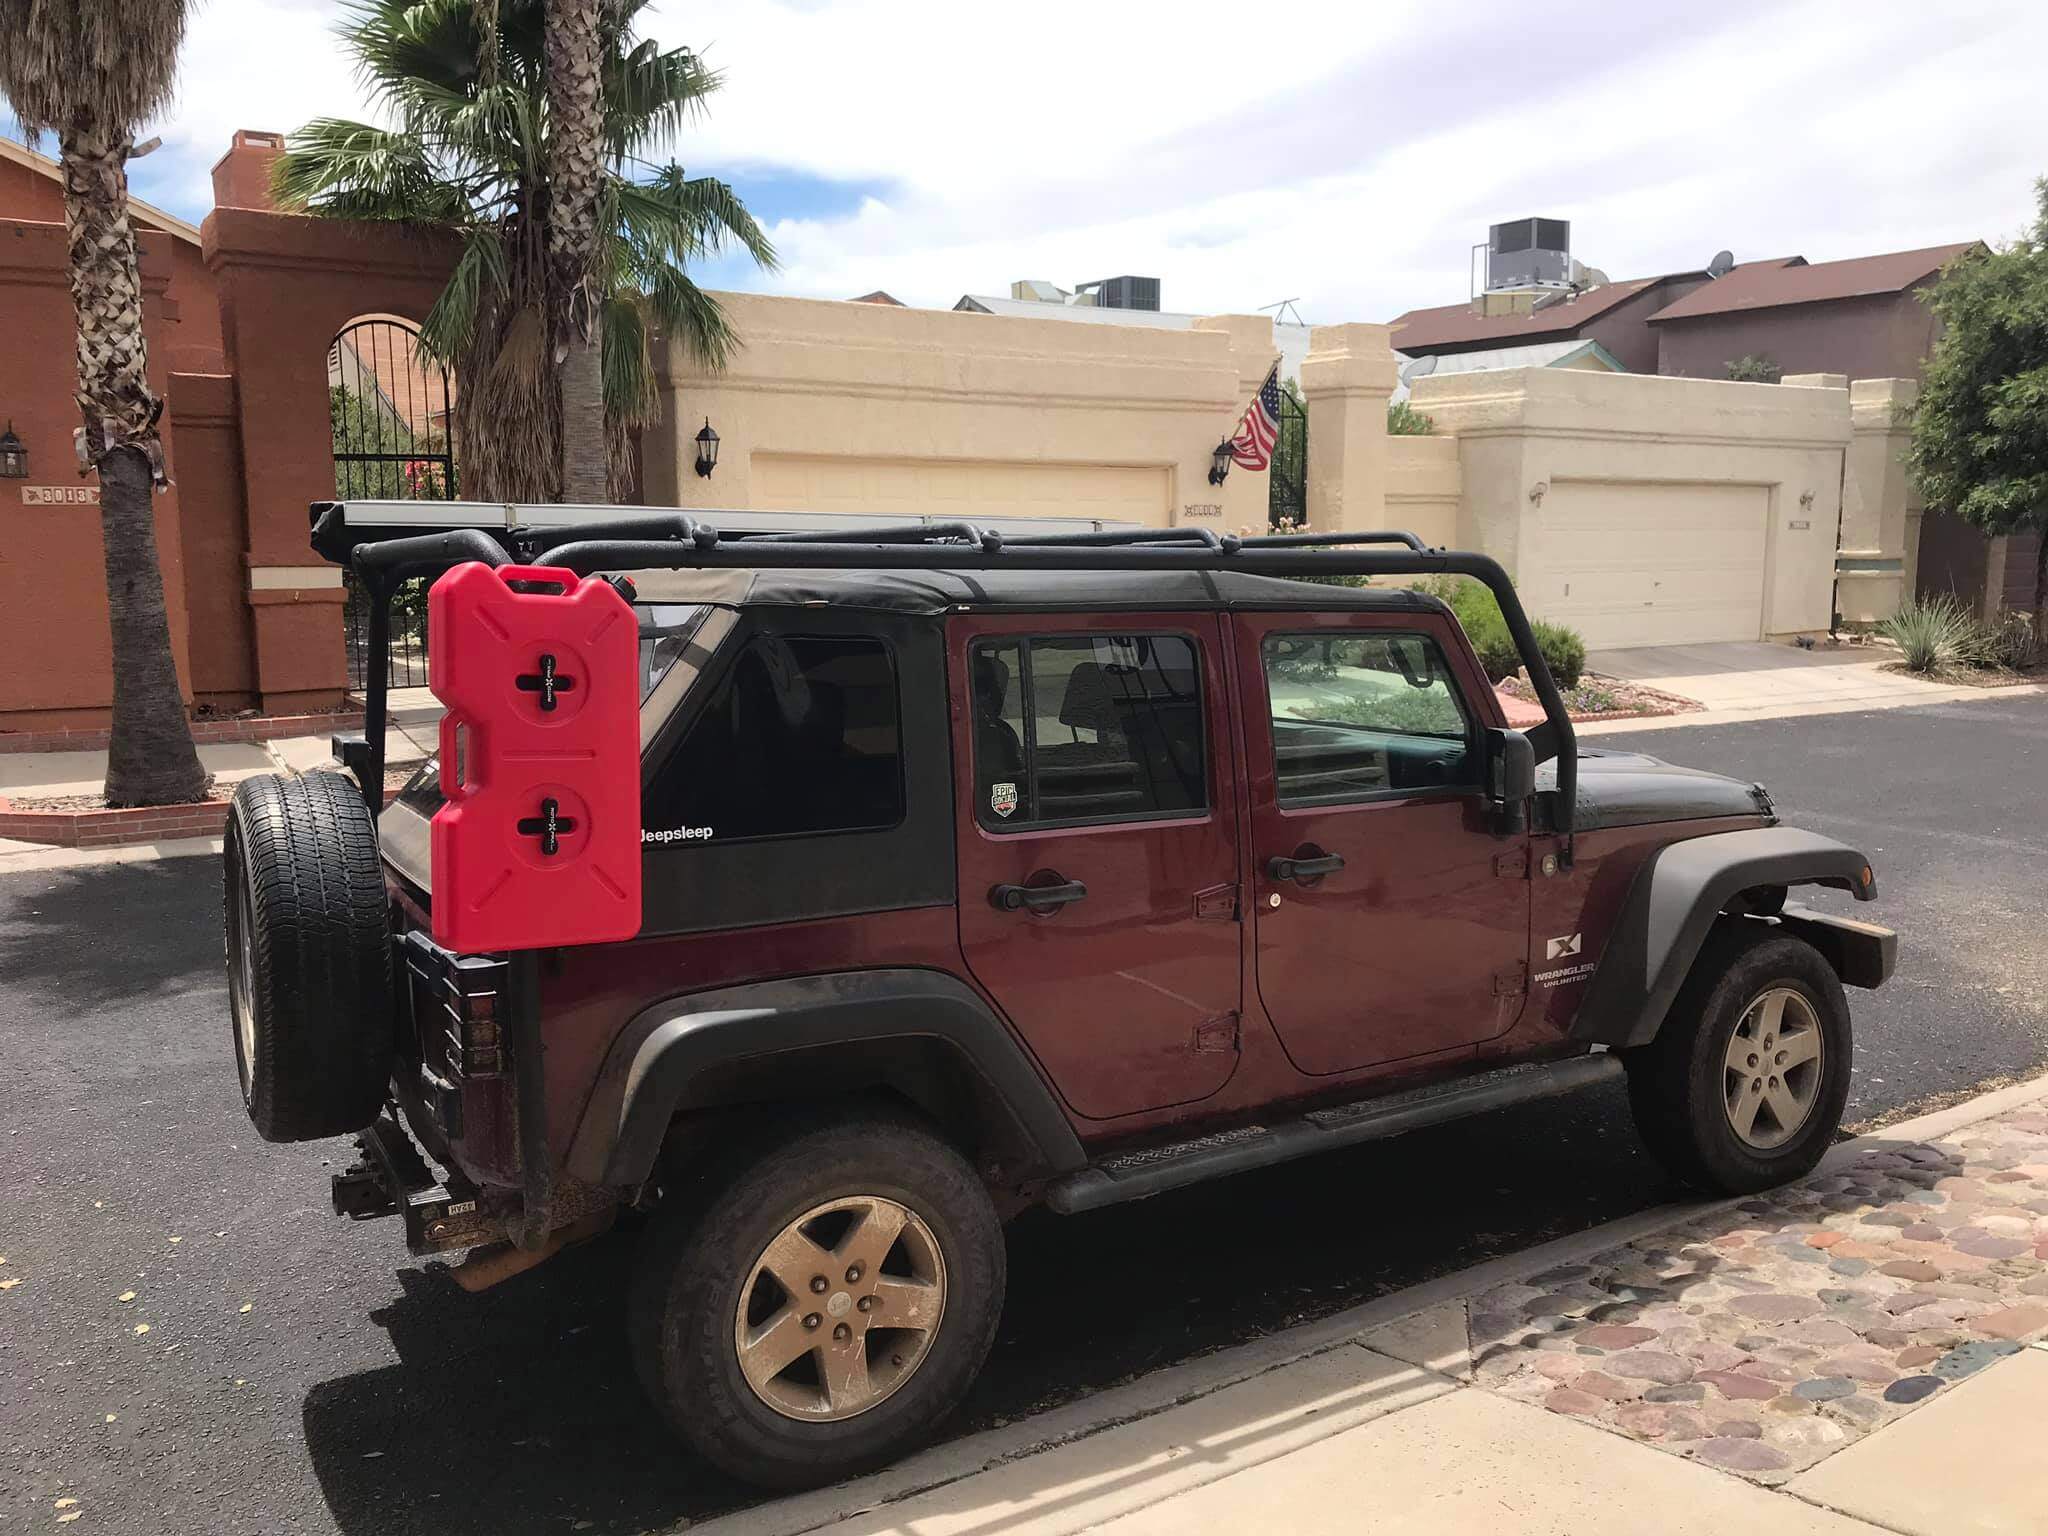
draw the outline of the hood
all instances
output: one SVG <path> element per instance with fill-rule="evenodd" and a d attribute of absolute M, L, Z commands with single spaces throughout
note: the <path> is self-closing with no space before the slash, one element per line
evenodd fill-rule
<path fill-rule="evenodd" d="M 1726 816 L 1762 817 L 1772 824 L 1777 820 L 1770 796 L 1763 786 L 1704 771 L 1677 766 L 1643 754 L 1582 749 L 1579 754 L 1578 799 L 1573 830 L 1586 831 L 1641 824 Z M 1555 762 L 1544 764 L 1538 771 L 1538 790 L 1556 788 Z"/>

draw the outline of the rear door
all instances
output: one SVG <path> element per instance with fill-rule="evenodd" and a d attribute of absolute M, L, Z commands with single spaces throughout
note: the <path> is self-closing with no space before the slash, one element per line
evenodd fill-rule
<path fill-rule="evenodd" d="M 1223 649 L 1225 622 L 1214 613 L 963 617 L 952 622 L 948 639 L 958 778 L 959 930 L 966 959 L 1078 1114 L 1105 1119 L 1196 1100 L 1218 1091 L 1234 1071 L 1241 976 L 1236 806 Z"/>
<path fill-rule="evenodd" d="M 1495 721 L 1484 683 L 1437 614 L 1337 612 L 1321 614 L 1239 614 L 1234 621 L 1248 765 L 1257 986 L 1290 1059 L 1305 1073 L 1325 1076 L 1474 1045 L 1509 1030 L 1525 1005 L 1529 889 L 1525 838 L 1497 840 L 1488 828 L 1479 728 Z"/>

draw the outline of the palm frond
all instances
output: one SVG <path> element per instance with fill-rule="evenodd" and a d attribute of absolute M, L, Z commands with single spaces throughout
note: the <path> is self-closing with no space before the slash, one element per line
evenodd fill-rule
<path fill-rule="evenodd" d="M 606 301 L 601 312 L 603 395 L 607 419 L 630 429 L 643 426 L 657 414 L 657 384 L 646 321 L 636 296 L 619 293 Z"/>
<path fill-rule="evenodd" d="M 451 367 L 459 367 L 475 343 L 479 315 L 507 292 L 505 253 L 496 230 L 478 227 L 470 232 L 448 282 L 422 322 L 419 339 L 423 353 Z"/>
<path fill-rule="evenodd" d="M 119 141 L 171 103 L 188 8 L 185 0 L 0 0 L 0 89 L 25 129 L 61 131 L 87 118 Z"/>
<path fill-rule="evenodd" d="M 272 167 L 272 189 L 281 206 L 330 216 L 450 224 L 464 222 L 467 202 L 460 186 L 452 184 L 430 160 L 423 142 L 415 135 L 343 120 L 315 119 L 288 136 L 286 151 Z"/>
<path fill-rule="evenodd" d="M 615 163 L 652 145 L 671 142 L 692 117 L 703 111 L 705 98 L 722 86 L 723 75 L 705 65 L 699 55 L 685 47 L 664 50 L 651 39 L 632 46 L 630 51 L 608 57 L 603 86 L 605 154 Z"/>
<path fill-rule="evenodd" d="M 693 361 L 709 371 L 720 371 L 726 367 L 739 339 L 718 302 L 677 267 L 660 266 L 648 272 L 647 301 L 667 337 L 681 345 Z"/>
<path fill-rule="evenodd" d="M 621 235 L 649 258 L 685 261 L 720 252 L 729 240 L 740 246 L 763 268 L 773 270 L 778 262 L 772 242 L 729 185 L 712 177 L 687 178 L 679 165 L 662 166 L 649 181 L 614 180 Z"/>

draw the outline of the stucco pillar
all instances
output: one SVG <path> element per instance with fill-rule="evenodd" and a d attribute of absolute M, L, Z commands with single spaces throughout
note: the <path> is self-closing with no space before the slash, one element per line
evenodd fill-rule
<path fill-rule="evenodd" d="M 1906 596 L 1913 592 L 1922 504 L 1903 460 L 1910 435 L 1910 410 L 1919 393 L 1918 381 L 1908 379 L 1865 379 L 1849 384 L 1852 436 L 1846 458 L 1840 543 L 1837 556 L 1839 612 L 1850 622 L 1873 622 L 1894 614 Z"/>
<path fill-rule="evenodd" d="M 1213 441 L 1204 441 L 1198 461 L 1201 473 L 1183 488 L 1179 520 L 1193 522 L 1188 505 L 1220 504 L 1219 529 L 1263 534 L 1267 531 L 1270 500 L 1270 471 L 1250 471 L 1234 464 L 1221 488 L 1206 483 Z M 1221 331 L 1230 336 L 1230 357 L 1238 379 L 1232 412 L 1217 434 L 1218 440 L 1232 436 L 1241 417 L 1277 360 L 1271 317 L 1261 315 L 1224 315 L 1200 318 L 1193 323 L 1196 330 Z"/>
<path fill-rule="evenodd" d="M 1396 364 L 1385 325 L 1355 323 L 1313 328 L 1310 352 L 1301 369 L 1301 384 L 1307 405 L 1308 429 L 1307 501 L 1310 526 L 1320 532 L 1369 529 L 1384 526 L 1389 452 L 1386 425 L 1387 402 L 1396 383 Z"/>

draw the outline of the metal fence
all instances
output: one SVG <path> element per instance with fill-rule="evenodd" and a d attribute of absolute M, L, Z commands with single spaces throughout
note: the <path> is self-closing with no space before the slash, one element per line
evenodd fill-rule
<path fill-rule="evenodd" d="M 1304 405 L 1291 379 L 1283 384 L 1280 397 L 1279 429 L 1269 468 L 1269 523 L 1276 529 L 1304 527 L 1306 523 L 1307 418 Z"/>
<path fill-rule="evenodd" d="M 328 360 L 332 441 L 337 496 L 343 499 L 453 500 L 459 492 L 454 444 L 453 389 L 448 371 L 422 354 L 416 328 L 393 319 L 367 319 L 352 323 L 336 335 Z M 427 680 L 425 583 L 408 581 L 394 599 L 389 651 L 392 687 L 424 686 Z M 368 614 L 346 572 L 345 620 L 350 688 L 360 690 L 367 674 Z"/>

